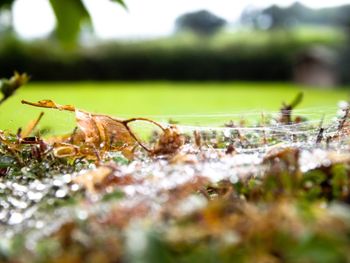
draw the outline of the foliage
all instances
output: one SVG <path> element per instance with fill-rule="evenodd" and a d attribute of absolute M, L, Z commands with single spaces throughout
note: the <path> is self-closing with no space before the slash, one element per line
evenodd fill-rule
<path fill-rule="evenodd" d="M 57 27 L 55 33 L 58 39 L 67 45 L 77 42 L 77 37 L 79 34 L 81 26 L 84 22 L 89 20 L 89 15 L 83 3 L 79 0 L 50 0 L 51 5 L 57 19 Z"/>
<path fill-rule="evenodd" d="M 84 22 L 90 21 L 90 16 L 82 0 L 50 0 L 50 3 L 56 17 L 57 23 L 57 27 L 55 33 L 56 36 L 63 45 L 68 48 L 71 48 L 78 40 L 79 33 Z M 6 0 L 0 2 L 0 8 L 10 8 L 15 1 L 16 0 Z M 125 8 L 126 7 L 124 0 L 110 0 L 117 3 Z"/>
<path fill-rule="evenodd" d="M 195 36 L 186 34 L 166 39 L 160 39 L 152 41 L 143 41 L 138 43 L 120 42 L 105 43 L 91 48 L 83 48 L 70 52 L 64 52 L 49 42 L 37 42 L 26 44 L 13 40 L 4 41 L 0 43 L 0 71 L 4 74 L 11 74 L 14 68 L 22 71 L 31 72 L 34 80 L 166 80 L 230 80 L 283 81 L 291 79 L 294 66 L 299 53 L 315 45 L 321 45 L 333 50 L 338 50 L 344 41 L 342 33 L 310 28 L 295 30 L 286 35 L 275 32 L 270 35 L 266 32 L 239 32 L 232 34 L 219 34 L 205 40 Z"/>

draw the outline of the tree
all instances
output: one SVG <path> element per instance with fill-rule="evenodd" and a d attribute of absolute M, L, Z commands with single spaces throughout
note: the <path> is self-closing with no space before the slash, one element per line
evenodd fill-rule
<path fill-rule="evenodd" d="M 225 20 L 205 10 L 201 10 L 196 12 L 188 13 L 181 15 L 176 21 L 176 26 L 178 30 L 190 30 L 200 35 L 208 36 L 213 34 L 216 32 L 226 24 Z"/>
<path fill-rule="evenodd" d="M 295 25 L 316 25 L 339 26 L 346 26 L 348 20 L 350 9 L 350 5 L 345 5 L 336 7 L 332 7 L 317 9 L 310 8 L 298 2 L 288 7 L 280 7 L 275 4 L 264 9 L 248 9 L 244 11 L 241 17 L 241 23 L 244 25 L 252 26 L 259 29 L 275 29 L 282 28 L 284 29 L 289 28 Z"/>
<path fill-rule="evenodd" d="M 82 0 L 49 0 L 57 20 L 57 25 L 55 31 L 55 35 L 62 44 L 66 46 L 71 46 L 76 43 L 83 23 L 90 23 L 90 15 L 84 5 Z M 17 0 L 0 0 L 0 11 L 5 9 L 10 10 L 12 5 Z M 126 8 L 124 0 L 109 0 L 119 4 Z"/>

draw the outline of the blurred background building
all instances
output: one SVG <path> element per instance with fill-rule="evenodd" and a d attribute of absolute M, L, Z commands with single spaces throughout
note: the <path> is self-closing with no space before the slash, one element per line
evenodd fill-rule
<path fill-rule="evenodd" d="M 8 0 L 0 2 L 0 71 L 2 75 L 11 75 L 14 69 L 29 72 L 35 81 L 98 80 L 193 80 L 293 81 L 307 85 L 322 87 L 329 87 L 350 83 L 349 67 L 350 63 L 350 4 L 345 1 L 322 1 L 313 0 L 298 2 L 280 0 L 270 1 L 239 1 L 221 0 L 211 1 L 189 0 L 174 1 L 152 0 L 146 1 L 130 0 L 125 2 L 127 7 L 109 0 Z"/>

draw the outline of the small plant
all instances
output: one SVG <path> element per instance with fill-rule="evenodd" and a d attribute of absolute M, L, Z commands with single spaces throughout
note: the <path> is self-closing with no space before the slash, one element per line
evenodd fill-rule
<path fill-rule="evenodd" d="M 13 95 L 17 90 L 28 82 L 30 78 L 26 73 L 20 74 L 16 71 L 13 76 L 9 79 L 1 79 L 0 82 L 0 91 L 3 96 L 0 100 L 0 105 Z"/>
<path fill-rule="evenodd" d="M 284 104 L 277 119 L 272 117 L 268 120 L 263 116 L 262 125 L 248 127 L 243 120 L 239 125 L 232 122 L 212 130 L 205 129 L 188 132 L 181 131 L 181 124 L 162 124 L 146 118 L 121 119 L 102 114 L 96 114 L 81 110 L 71 105 L 60 105 L 50 100 L 35 102 L 21 101 L 26 105 L 75 113 L 77 127 L 68 135 L 42 138 L 36 129 L 44 114 L 40 113 L 24 130 L 18 130 L 16 134 L 0 130 L 0 261 L 5 262 L 119 262 L 127 260 L 133 262 L 264 262 L 349 262 L 350 175 L 349 118 L 348 111 L 328 126 L 322 122 L 318 127 L 300 117 L 293 117 L 292 110 L 302 101 L 302 93 L 289 105 Z M 16 75 L 2 84 L 5 101 L 29 78 L 25 75 Z M 138 121 L 150 123 L 157 129 L 146 143 L 130 125 Z"/>

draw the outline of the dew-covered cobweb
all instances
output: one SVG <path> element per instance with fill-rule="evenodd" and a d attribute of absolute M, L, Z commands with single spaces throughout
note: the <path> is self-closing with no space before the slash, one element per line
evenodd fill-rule
<path fill-rule="evenodd" d="M 194 115 L 150 116 L 157 120 L 163 120 L 165 126 L 169 119 L 172 121 L 181 120 L 176 126 L 188 138 L 180 153 L 186 160 L 178 162 L 171 162 L 165 158 L 149 158 L 145 153 L 138 155 L 132 162 L 117 162 L 117 169 L 112 176 L 121 179 L 132 176 L 132 182 L 108 187 L 100 194 L 87 194 L 81 186 L 74 182 L 74 178 L 82 175 L 96 168 L 94 164 L 82 167 L 81 171 L 61 173 L 49 173 L 43 178 L 35 178 L 35 172 L 29 167 L 24 167 L 21 171 L 21 176 L 17 178 L 1 178 L 0 183 L 0 247 L 5 248 L 10 245 L 11 239 L 18 234 L 26 234 L 25 245 L 27 249 L 34 249 L 36 242 L 42 238 L 50 235 L 59 229 L 61 225 L 70 220 L 84 220 L 92 215 L 102 214 L 114 207 L 131 207 L 142 203 L 150 207 L 148 216 L 153 219 L 162 208 L 162 205 L 169 201 L 169 192 L 181 185 L 202 178 L 214 183 L 226 180 L 232 183 L 238 183 L 242 178 L 251 176 L 258 177 L 264 174 L 263 160 L 267 153 L 278 148 L 296 147 L 300 150 L 299 165 L 303 172 L 332 163 L 332 155 L 350 152 L 346 136 L 327 142 L 326 138 L 337 135 L 340 122 L 344 116 L 348 104 L 342 101 L 337 107 L 313 108 L 293 111 L 293 117 L 299 116 L 303 118 L 299 123 L 283 125 L 278 122 L 279 112 L 248 111 L 240 113 L 228 114 Z M 179 213 L 185 213 L 205 204 L 205 199 L 191 198 L 177 204 L 173 209 L 178 209 Z M 103 201 L 103 196 L 116 191 L 121 192 L 125 197 L 114 201 Z M 194 132 L 201 134 L 202 144 L 200 148 L 195 145 Z M 84 196 L 85 201 L 73 204 L 68 203 L 74 196 Z M 123 159 L 120 153 L 109 153 L 109 160 Z M 226 154 L 229 146 L 234 149 L 234 154 Z M 322 140 L 317 142 L 322 127 Z"/>

